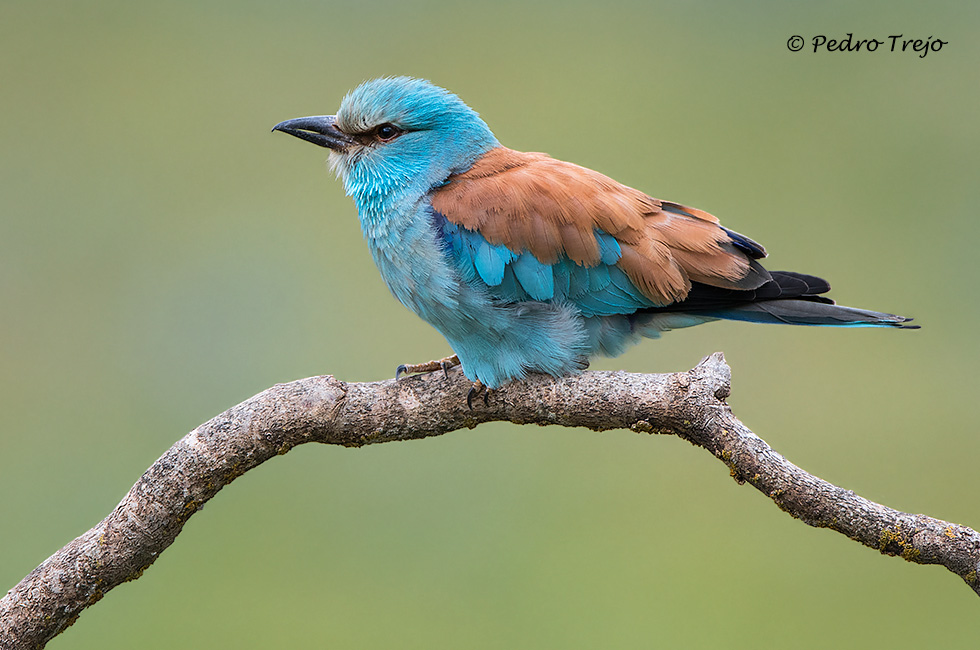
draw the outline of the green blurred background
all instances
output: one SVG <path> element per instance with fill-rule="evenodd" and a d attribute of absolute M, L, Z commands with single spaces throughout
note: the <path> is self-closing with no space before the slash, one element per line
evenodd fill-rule
<path fill-rule="evenodd" d="M 771 266 L 825 275 L 841 303 L 914 315 L 924 328 L 917 332 L 778 328 L 729 323 L 676 332 L 595 367 L 643 372 L 686 370 L 711 351 L 724 350 L 734 371 L 733 407 L 744 422 L 795 463 L 824 478 L 893 507 L 980 527 L 980 437 L 975 426 L 980 206 L 980 4 L 963 2 L 895 3 L 556 2 L 485 4 L 430 2 L 6 2 L 0 5 L 0 423 L 0 592 L 109 512 L 148 465 L 189 429 L 274 383 L 328 372 L 348 381 L 388 379 L 397 364 L 447 355 L 445 341 L 388 295 L 361 240 L 354 208 L 324 165 L 325 151 L 268 130 L 281 119 L 333 112 L 345 92 L 365 79 L 398 73 L 424 77 L 453 90 L 482 114 L 505 145 L 576 161 L 658 196 L 703 208 L 769 247 Z M 975 644 L 980 626 L 975 595 L 942 568 L 911 565 L 792 520 L 748 486 L 738 487 L 717 460 L 679 440 L 628 433 L 491 425 L 432 439 L 357 450 L 306 445 L 244 476 L 216 497 L 140 580 L 121 586 L 85 614 L 50 648 L 299 647 L 387 648 L 898 647 Z M 791 53 L 785 45 L 790 35 L 843 37 L 932 36 L 949 42 L 939 53 Z"/>

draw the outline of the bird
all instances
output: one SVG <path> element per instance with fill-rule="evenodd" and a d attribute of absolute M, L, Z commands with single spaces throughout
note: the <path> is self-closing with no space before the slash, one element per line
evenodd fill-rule
<path fill-rule="evenodd" d="M 824 295 L 831 286 L 822 278 L 802 273 L 766 270 L 759 261 L 768 255 L 761 244 L 722 225 L 713 214 L 679 203 L 657 199 L 596 171 L 542 154 L 504 148 L 480 115 L 451 92 L 419 77 L 384 77 L 364 82 L 346 94 L 335 114 L 289 119 L 272 128 L 328 149 L 329 162 L 356 206 L 362 231 L 381 275 L 394 297 L 445 336 L 455 355 L 437 361 L 399 366 L 395 376 L 459 366 L 474 386 L 467 401 L 472 409 L 471 397 L 537 372 L 560 378 L 581 372 L 595 356 L 616 357 L 643 338 L 657 338 L 666 331 L 721 320 L 800 325 L 915 329 L 904 316 L 840 306 Z"/>

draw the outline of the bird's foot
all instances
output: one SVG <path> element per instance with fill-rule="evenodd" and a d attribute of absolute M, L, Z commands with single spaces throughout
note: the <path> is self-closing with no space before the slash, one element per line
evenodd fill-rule
<path fill-rule="evenodd" d="M 396 381 L 403 374 L 429 373 L 441 369 L 448 378 L 448 370 L 453 367 L 461 365 L 457 355 L 453 355 L 442 359 L 435 360 L 420 364 L 403 364 L 398 366 L 396 370 Z"/>
<path fill-rule="evenodd" d="M 485 407 L 489 405 L 489 399 L 490 389 L 485 386 L 480 380 L 476 380 L 468 392 L 466 400 L 469 410 L 473 410 L 473 399 L 482 396 Z"/>

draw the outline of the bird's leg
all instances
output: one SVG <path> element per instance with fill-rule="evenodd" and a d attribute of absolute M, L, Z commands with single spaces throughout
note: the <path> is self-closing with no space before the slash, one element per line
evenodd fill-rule
<path fill-rule="evenodd" d="M 420 364 L 403 364 L 398 366 L 396 370 L 396 381 L 400 378 L 402 374 L 411 374 L 432 372 L 441 369 L 448 378 L 448 370 L 461 364 L 457 355 L 453 355 L 442 359 L 435 360 Z M 482 395 L 485 407 L 489 405 L 489 399 L 490 389 L 485 386 L 481 381 L 475 380 L 468 392 L 466 400 L 468 408 L 472 410 L 473 399 Z"/>
<path fill-rule="evenodd" d="M 429 373 L 441 369 L 448 378 L 448 369 L 461 364 L 456 354 L 452 356 L 419 364 L 403 364 L 398 366 L 396 370 L 396 380 L 403 374 Z"/>
<path fill-rule="evenodd" d="M 468 392 L 466 400 L 468 408 L 471 410 L 473 409 L 472 402 L 474 398 L 482 395 L 485 407 L 489 405 L 489 399 L 490 389 L 485 386 L 479 379 L 476 379 Z"/>

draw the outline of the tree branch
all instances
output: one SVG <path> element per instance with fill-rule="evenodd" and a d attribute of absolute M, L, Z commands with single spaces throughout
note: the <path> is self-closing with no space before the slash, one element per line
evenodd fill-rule
<path fill-rule="evenodd" d="M 472 412 L 464 405 L 470 383 L 457 371 L 375 383 L 345 383 L 326 375 L 274 386 L 196 428 L 170 448 L 144 474 L 110 515 L 47 559 L 0 600 L 0 644 L 4 649 L 40 648 L 75 621 L 81 612 L 118 584 L 138 578 L 175 539 L 186 521 L 225 485 L 265 461 L 307 441 L 354 446 L 433 436 L 491 421 L 587 427 L 596 431 L 625 428 L 640 432 L 674 434 L 708 450 L 727 465 L 738 483 L 748 482 L 792 516 L 812 526 L 830 528 L 883 553 L 920 564 L 941 564 L 960 577 L 980 596 L 980 534 L 967 527 L 887 508 L 811 475 L 786 460 L 740 422 L 725 402 L 730 393 L 730 370 L 721 353 L 715 353 L 686 373 L 645 375 L 616 372 L 593 372 L 558 380 L 539 375 L 494 391 L 487 406 L 478 399 Z"/>

